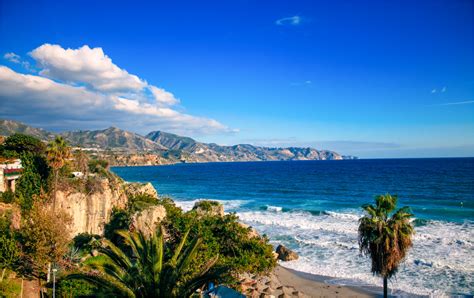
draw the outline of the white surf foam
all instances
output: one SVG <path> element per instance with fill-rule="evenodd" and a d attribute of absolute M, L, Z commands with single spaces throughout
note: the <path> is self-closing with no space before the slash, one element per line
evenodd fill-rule
<path fill-rule="evenodd" d="M 283 208 L 278 206 L 274 206 L 268 205 L 266 207 L 267 211 L 277 212 L 281 212 Z"/>
<path fill-rule="evenodd" d="M 277 212 L 268 210 L 243 212 L 237 213 L 243 222 L 253 226 L 261 233 L 267 234 L 275 246 L 282 243 L 298 252 L 302 258 L 296 261 L 281 263 L 286 267 L 313 274 L 337 277 L 334 282 L 346 283 L 351 280 L 363 285 L 373 285 L 380 286 L 381 279 L 370 274 L 370 260 L 360 255 L 357 237 L 358 220 L 360 215 L 349 213 L 327 212 L 319 217 L 306 212 Z M 470 293 L 474 284 L 474 222 L 467 222 L 462 225 L 437 221 L 433 221 L 424 226 L 415 228 L 414 244 L 405 262 L 400 266 L 398 274 L 391 280 L 389 285 L 392 290 L 392 294 L 400 295 L 400 291 L 418 294 L 439 296 L 445 293 Z"/>
<path fill-rule="evenodd" d="M 224 210 L 227 212 L 234 212 L 238 210 L 238 208 L 242 206 L 243 204 L 248 203 L 248 201 L 240 200 L 213 200 L 211 201 L 216 201 L 220 203 L 224 206 Z M 197 202 L 204 200 L 210 200 L 205 198 L 199 198 L 201 199 L 189 200 L 174 200 L 175 204 L 179 207 L 185 211 L 188 211 L 192 209 Z"/>

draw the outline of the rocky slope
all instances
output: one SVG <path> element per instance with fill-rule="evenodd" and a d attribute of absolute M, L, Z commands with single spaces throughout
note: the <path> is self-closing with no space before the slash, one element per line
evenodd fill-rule
<path fill-rule="evenodd" d="M 31 126 L 29 126 L 23 123 L 11 120 L 0 120 L 0 135 L 4 136 L 8 136 L 15 133 L 19 133 L 33 136 L 39 139 L 44 140 L 53 140 L 56 135 L 40 128 L 36 128 Z"/>
<path fill-rule="evenodd" d="M 236 161 L 265 161 L 288 160 L 339 160 L 344 158 L 341 155 L 333 151 L 323 150 L 317 150 L 313 148 L 301 148 L 297 147 L 281 148 L 260 147 L 247 144 L 242 144 L 231 146 L 222 146 L 212 143 L 209 144 L 198 142 L 191 138 L 187 137 L 183 137 L 172 134 L 159 131 L 155 131 L 146 135 L 147 138 L 164 146 L 171 150 L 179 150 L 189 154 L 188 159 L 184 158 L 184 160 L 194 162 Z"/>
<path fill-rule="evenodd" d="M 79 190 L 73 187 L 68 186 L 58 190 L 56 196 L 56 208 L 64 210 L 72 219 L 71 231 L 73 235 L 84 233 L 102 235 L 104 231 L 104 225 L 109 222 L 113 208 L 118 208 L 122 209 L 126 207 L 128 202 L 128 196 L 140 193 L 145 193 L 157 198 L 157 193 L 151 184 L 125 183 L 118 179 L 102 178 L 97 178 L 97 182 L 93 189 L 88 191 Z"/>
<path fill-rule="evenodd" d="M 119 129 L 115 127 L 111 127 L 103 130 L 87 131 L 75 131 L 62 133 L 61 135 L 75 146 L 88 147 L 106 149 L 111 149 L 117 151 L 135 152 L 154 151 L 166 150 L 167 148 L 140 135 Z"/>
<path fill-rule="evenodd" d="M 144 137 L 135 133 L 122 130 L 113 126 L 107 129 L 66 132 L 60 134 L 73 145 L 82 147 L 95 149 L 103 157 L 109 160 L 112 165 L 156 165 L 180 162 L 214 162 L 300 160 L 331 160 L 352 159 L 352 156 L 342 156 L 338 153 L 333 151 L 310 148 L 291 147 L 285 148 L 275 148 L 254 146 L 249 144 L 242 144 L 231 146 L 223 146 L 212 143 L 203 143 L 190 138 L 160 131 L 152 131 Z M 49 140 L 54 137 L 54 134 L 15 121 L 4 120 L 0 121 L 0 135 L 9 135 L 15 132 L 30 134 L 44 140 Z"/>

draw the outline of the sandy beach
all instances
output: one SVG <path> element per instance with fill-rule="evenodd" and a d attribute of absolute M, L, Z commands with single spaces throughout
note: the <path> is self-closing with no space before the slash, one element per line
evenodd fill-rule
<path fill-rule="evenodd" d="M 294 292 L 299 292 L 304 297 L 378 297 L 376 295 L 364 290 L 353 287 L 333 285 L 324 283 L 324 278 L 318 276 L 306 274 L 279 266 L 277 266 L 273 272 L 283 287 L 294 288 Z"/>

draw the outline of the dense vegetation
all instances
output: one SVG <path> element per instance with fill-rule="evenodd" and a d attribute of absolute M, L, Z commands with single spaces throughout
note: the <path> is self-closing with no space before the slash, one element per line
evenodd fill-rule
<path fill-rule="evenodd" d="M 16 134 L 7 138 L 0 146 L 0 156 L 7 160 L 13 158 L 21 158 L 23 170 L 15 191 L 1 194 L 0 201 L 9 204 L 11 211 L 0 213 L 0 296 L 18 296 L 18 278 L 37 279 L 44 290 L 51 291 L 51 283 L 45 283 L 51 268 L 58 268 L 57 294 L 62 297 L 94 296 L 98 297 L 127 296 L 147 297 L 151 292 L 155 296 L 188 296 L 210 280 L 236 287 L 239 274 L 244 272 L 263 274 L 272 270 L 276 263 L 272 253 L 272 247 L 266 238 L 253 235 L 250 229 L 240 224 L 235 214 L 222 215 L 214 210 L 220 208 L 219 203 L 208 201 L 200 202 L 193 210 L 186 212 L 177 207 L 171 199 L 156 197 L 141 193 L 130 195 L 125 209 L 113 209 L 110 222 L 106 224 L 104 235 L 79 234 L 72 240 L 68 228 L 71 220 L 63 211 L 55 207 L 56 191 L 64 187 L 88 194 L 100 185 L 101 179 L 122 181 L 108 170 L 108 162 L 92 158 L 81 151 L 73 152 L 63 139 L 57 138 L 47 145 L 31 136 Z M 164 206 L 166 217 L 150 239 L 138 233 L 129 233 L 132 217 L 146 209 L 158 205 Z M 108 281 L 107 286 L 96 284 L 98 280 Z M 112 267 L 115 271 L 116 280 L 111 279 Z M 73 171 L 80 172 L 80 176 L 71 175 Z M 134 272 L 140 265 L 143 270 Z"/>

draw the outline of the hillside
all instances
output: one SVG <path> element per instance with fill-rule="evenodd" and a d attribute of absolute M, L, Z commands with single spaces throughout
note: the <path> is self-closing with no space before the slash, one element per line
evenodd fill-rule
<path fill-rule="evenodd" d="M 230 146 L 222 146 L 215 144 L 210 144 L 198 142 L 191 138 L 187 137 L 183 137 L 172 134 L 159 131 L 154 131 L 146 135 L 147 138 L 164 146 L 172 150 L 180 150 L 190 154 L 190 158 L 194 161 L 202 162 L 211 161 L 263 161 L 286 160 L 335 160 L 344 159 L 341 155 L 335 152 L 326 150 L 317 150 L 313 148 L 300 148 L 296 147 L 282 148 L 276 148 L 262 147 L 246 144 L 242 144 Z"/>
<path fill-rule="evenodd" d="M 123 165 L 137 165 L 141 164 L 148 165 L 170 163 L 182 161 L 187 162 L 221 162 L 244 161 L 267 161 L 290 160 L 337 160 L 353 158 L 344 156 L 336 152 L 327 150 L 319 150 L 307 147 L 303 148 L 298 147 L 278 148 L 263 147 L 246 144 L 241 144 L 230 146 L 223 146 L 212 143 L 202 143 L 191 138 L 160 131 L 153 131 L 144 136 L 114 127 L 101 130 L 92 130 L 64 132 L 60 134 L 74 146 L 89 148 L 95 148 L 113 152 L 111 156 L 107 156 L 114 164 Z M 10 120 L 0 120 L 0 135 L 8 136 L 16 132 L 32 135 L 45 141 L 51 140 L 56 134 L 18 122 Z"/>
<path fill-rule="evenodd" d="M 0 120 L 0 135 L 4 136 L 8 136 L 15 133 L 19 133 L 33 136 L 39 139 L 44 140 L 51 140 L 55 138 L 55 134 L 44 130 L 40 128 L 36 128 L 17 121 L 9 120 Z"/>
<path fill-rule="evenodd" d="M 117 151 L 135 152 L 154 151 L 166 150 L 167 148 L 140 135 L 119 129 L 115 127 L 111 127 L 103 130 L 85 131 L 75 131 L 62 133 L 61 135 L 71 143 L 72 145 L 84 147 L 91 147 L 105 149 L 109 149 Z"/>

